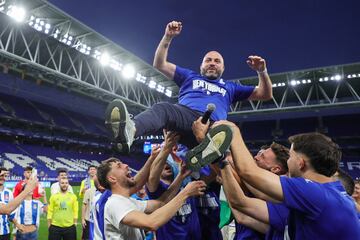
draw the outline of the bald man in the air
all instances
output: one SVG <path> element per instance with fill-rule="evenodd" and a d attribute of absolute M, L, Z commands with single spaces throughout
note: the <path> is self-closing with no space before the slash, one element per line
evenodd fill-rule
<path fill-rule="evenodd" d="M 130 119 L 125 104 L 120 100 L 115 100 L 109 104 L 106 113 L 106 124 L 112 133 L 116 141 L 121 144 L 122 151 L 128 152 L 133 141 L 137 137 L 147 135 L 152 135 L 160 132 L 164 129 L 173 130 L 182 134 L 181 142 L 190 147 L 195 146 L 197 142 L 191 130 L 193 122 L 200 118 L 206 110 L 207 104 L 212 103 L 217 107 L 211 115 L 210 121 L 215 121 L 227 119 L 227 114 L 230 109 L 230 105 L 235 102 L 245 100 L 268 100 L 272 98 L 272 84 L 267 72 L 266 63 L 264 59 L 258 56 L 249 56 L 247 62 L 250 68 L 257 71 L 259 79 L 258 86 L 246 86 L 225 80 L 221 78 L 224 71 L 224 60 L 220 53 L 216 51 L 210 51 L 204 57 L 200 67 L 200 74 L 191 70 L 185 69 L 167 61 L 168 49 L 173 38 L 181 33 L 182 29 L 182 22 L 172 21 L 166 25 L 165 33 L 158 46 L 155 54 L 153 66 L 170 79 L 174 80 L 180 89 L 178 103 L 174 104 L 163 102 L 155 104 L 149 109 Z"/>

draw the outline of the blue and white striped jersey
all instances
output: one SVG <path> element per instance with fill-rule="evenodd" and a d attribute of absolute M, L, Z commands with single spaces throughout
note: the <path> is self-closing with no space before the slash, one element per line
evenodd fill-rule
<path fill-rule="evenodd" d="M 7 215 L 0 215 L 0 235 L 6 235 L 10 233 L 10 227 L 9 216 Z M 13 195 L 12 191 L 6 188 L 4 188 L 0 193 L 0 203 L 2 204 L 6 204 L 10 201 L 13 200 Z"/>
<path fill-rule="evenodd" d="M 40 215 L 42 211 L 44 204 L 38 200 L 24 200 L 16 210 L 15 213 L 15 217 L 14 217 L 17 221 L 18 223 L 28 225 L 35 225 L 39 228 L 40 219 Z"/>

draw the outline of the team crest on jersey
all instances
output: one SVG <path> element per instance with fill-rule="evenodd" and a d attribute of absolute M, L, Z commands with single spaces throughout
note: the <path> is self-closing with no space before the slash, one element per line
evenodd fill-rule
<path fill-rule="evenodd" d="M 4 195 L 4 201 L 9 201 L 9 193 L 6 192 Z"/>
<path fill-rule="evenodd" d="M 193 89 L 200 89 L 205 90 L 208 95 L 209 95 L 212 93 L 218 93 L 222 95 L 223 96 L 225 96 L 227 91 L 223 88 L 218 86 L 218 85 L 204 81 L 205 80 L 196 79 L 198 80 L 193 80 Z"/>

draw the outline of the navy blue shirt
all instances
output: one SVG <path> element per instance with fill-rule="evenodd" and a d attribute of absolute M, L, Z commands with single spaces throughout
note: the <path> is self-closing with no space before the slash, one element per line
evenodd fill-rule
<path fill-rule="evenodd" d="M 269 220 L 269 229 L 266 234 L 266 236 L 265 236 L 267 240 L 283 240 L 284 238 L 284 232 L 287 224 L 287 220 L 289 215 L 289 209 L 282 203 L 277 204 L 277 203 L 266 202 L 268 210 Z"/>
<path fill-rule="evenodd" d="M 348 240 L 360 239 L 360 225 L 357 216 L 355 205 L 351 197 L 347 194 L 339 181 L 321 184 L 304 178 L 296 178 L 280 177 L 284 198 L 284 204 L 289 208 L 290 212 L 288 220 L 288 228 L 285 232 L 285 235 L 290 237 L 290 239 L 327 239 L 337 239 Z"/>
<path fill-rule="evenodd" d="M 190 240 L 201 239 L 201 235 L 200 226 L 196 209 L 195 204 L 195 198 L 188 198 L 181 208 L 178 211 L 174 217 L 167 223 L 159 228 L 156 232 L 156 239 L 161 240 L 167 240 L 171 239 L 178 240 Z M 150 192 L 146 189 L 148 193 L 149 199 L 157 199 L 168 189 L 169 185 L 165 184 L 164 182 L 160 181 L 158 188 L 155 192 Z"/>
<path fill-rule="evenodd" d="M 216 183 L 212 183 L 207 190 L 203 196 L 198 197 L 196 203 L 202 235 L 202 239 L 213 240 L 223 240 L 222 235 L 219 227 L 220 219 L 220 202 L 219 198 L 220 190 L 220 185 Z"/>
<path fill-rule="evenodd" d="M 193 71 L 176 66 L 176 70 L 174 76 L 175 83 L 180 87 L 179 96 L 179 103 L 199 112 L 205 112 L 208 103 L 214 103 L 217 109 L 211 114 L 211 119 L 215 121 L 227 119 L 227 114 L 230 109 L 230 105 L 235 102 L 248 99 L 254 90 L 254 86 L 246 86 L 221 79 L 214 80 L 210 80 Z"/>
<path fill-rule="evenodd" d="M 259 240 L 264 239 L 264 235 L 254 230 L 253 229 L 238 223 L 235 221 L 236 232 L 234 238 L 234 240 Z"/>

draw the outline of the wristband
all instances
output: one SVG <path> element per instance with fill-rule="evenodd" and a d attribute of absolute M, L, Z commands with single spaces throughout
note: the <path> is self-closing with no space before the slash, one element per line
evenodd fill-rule
<path fill-rule="evenodd" d="M 257 71 L 258 74 L 262 74 L 267 73 L 267 68 L 266 68 L 262 71 Z"/>
<path fill-rule="evenodd" d="M 220 169 L 224 169 L 225 167 L 226 166 L 230 164 L 228 160 L 224 159 L 220 161 L 219 162 L 219 167 Z"/>

